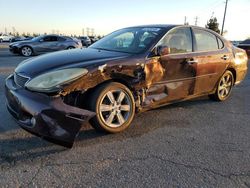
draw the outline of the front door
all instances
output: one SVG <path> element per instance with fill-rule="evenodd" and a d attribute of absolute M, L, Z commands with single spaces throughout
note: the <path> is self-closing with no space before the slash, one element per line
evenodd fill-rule
<path fill-rule="evenodd" d="M 194 56 L 193 49 L 193 43 L 191 29 L 190 27 L 179 27 L 171 31 L 160 41 L 158 45 L 163 46 L 168 46 L 170 49 L 170 54 L 163 56 L 159 57 L 159 56 L 150 58 L 147 60 L 145 68 L 147 88 L 146 97 L 144 104 L 145 106 L 150 105 L 160 105 L 177 100 L 183 99 L 194 94 L 197 63 L 196 57 Z"/>
<path fill-rule="evenodd" d="M 56 47 L 57 49 L 58 37 L 56 36 L 45 36 L 40 42 L 37 47 L 37 52 L 41 53 L 52 52 L 57 50 Z"/>

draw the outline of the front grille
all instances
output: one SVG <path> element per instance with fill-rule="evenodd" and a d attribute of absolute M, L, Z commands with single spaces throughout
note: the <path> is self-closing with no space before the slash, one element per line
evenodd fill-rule
<path fill-rule="evenodd" d="M 29 81 L 29 77 L 24 76 L 16 73 L 14 73 L 14 80 L 17 85 L 21 87 L 24 87 L 27 82 Z"/>

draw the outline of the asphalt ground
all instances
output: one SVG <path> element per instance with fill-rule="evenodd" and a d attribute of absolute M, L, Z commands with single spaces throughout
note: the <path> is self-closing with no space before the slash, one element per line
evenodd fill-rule
<path fill-rule="evenodd" d="M 206 97 L 171 105 L 137 115 L 129 129 L 121 134 L 106 134 L 98 133 L 92 129 L 90 125 L 85 126 L 79 135 L 72 149 L 68 149 L 45 141 L 21 129 L 8 113 L 5 106 L 4 85 L 5 78 L 9 75 L 20 62 L 26 58 L 12 54 L 3 46 L 0 50 L 0 187 L 122 187 L 223 187 L 227 188 L 250 187 L 250 77 L 249 73 L 241 85 L 235 87 L 229 100 L 222 103 L 211 101 Z"/>

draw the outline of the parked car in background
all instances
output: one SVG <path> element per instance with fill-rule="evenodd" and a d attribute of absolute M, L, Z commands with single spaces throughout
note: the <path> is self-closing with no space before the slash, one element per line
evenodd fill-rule
<path fill-rule="evenodd" d="M 99 40 L 97 37 L 93 36 L 89 36 L 90 40 L 91 40 L 91 44 L 92 44 Z"/>
<path fill-rule="evenodd" d="M 62 50 L 78 48 L 82 48 L 82 45 L 80 40 L 73 38 L 64 36 L 52 35 L 44 35 L 42 36 L 36 37 L 30 40 L 28 40 L 17 42 L 11 43 L 9 46 L 9 50 L 14 53 L 23 55 L 24 56 L 29 56 L 37 54 Z"/>
<path fill-rule="evenodd" d="M 11 42 L 11 41 L 14 37 L 15 36 L 4 34 L 0 36 L 0 43 L 3 42 Z"/>
<path fill-rule="evenodd" d="M 246 40 L 242 42 L 237 46 L 240 48 L 245 50 L 247 54 L 249 59 L 250 59 L 250 39 L 246 39 Z"/>
<path fill-rule="evenodd" d="M 28 40 L 30 40 L 34 37 L 26 36 L 18 36 L 20 37 L 15 37 L 11 39 L 11 42 L 16 42 Z"/>
<path fill-rule="evenodd" d="M 234 46 L 238 46 L 242 41 L 231 41 Z"/>
<path fill-rule="evenodd" d="M 91 45 L 91 39 L 87 36 L 83 36 L 79 37 L 80 41 L 81 39 L 82 45 L 87 47 Z"/>
<path fill-rule="evenodd" d="M 89 122 L 96 130 L 117 133 L 123 131 L 130 126 L 136 112 L 141 112 L 179 101 L 186 100 L 201 96 L 208 95 L 212 99 L 218 101 L 224 101 L 228 99 L 234 85 L 238 84 L 245 78 L 247 71 L 247 57 L 245 51 L 234 46 L 218 34 L 210 30 L 193 26 L 163 25 L 150 25 L 126 28 L 116 31 L 98 41 L 86 49 L 57 52 L 26 60 L 17 66 L 14 73 L 6 79 L 5 92 L 7 99 L 7 108 L 20 124 L 21 127 L 36 135 L 67 147 L 71 147 L 82 126 Z"/>

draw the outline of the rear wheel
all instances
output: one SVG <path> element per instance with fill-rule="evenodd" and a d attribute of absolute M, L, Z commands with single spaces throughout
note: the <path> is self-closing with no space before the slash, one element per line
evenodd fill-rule
<path fill-rule="evenodd" d="M 234 82 L 234 77 L 231 71 L 226 71 L 221 78 L 218 83 L 217 88 L 215 93 L 209 96 L 212 99 L 218 101 L 225 101 L 230 96 Z"/>
<path fill-rule="evenodd" d="M 21 54 L 26 57 L 27 57 L 31 56 L 33 52 L 31 48 L 27 46 L 25 46 L 21 48 Z"/>
<path fill-rule="evenodd" d="M 125 86 L 116 82 L 113 82 L 102 85 L 95 90 L 93 95 L 91 99 L 91 103 L 90 107 L 92 111 L 96 112 L 96 116 L 91 119 L 90 123 L 96 130 L 101 131 L 105 131 L 111 133 L 115 133 L 120 132 L 124 130 L 129 127 L 133 119 L 135 112 L 135 104 L 133 96 L 130 90 Z"/>

